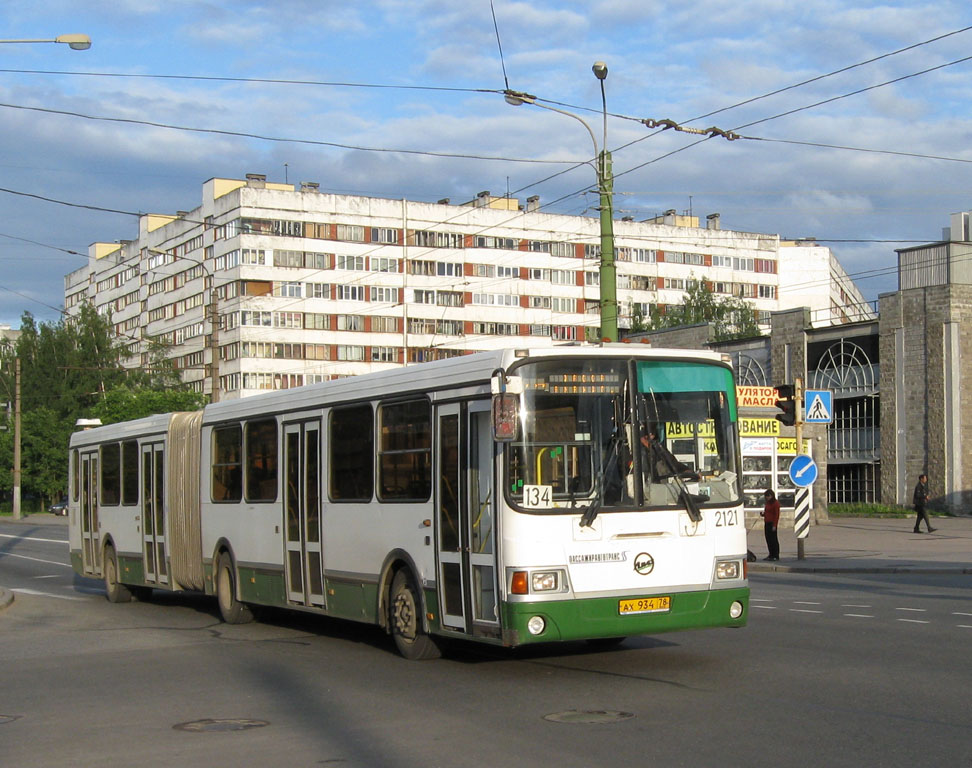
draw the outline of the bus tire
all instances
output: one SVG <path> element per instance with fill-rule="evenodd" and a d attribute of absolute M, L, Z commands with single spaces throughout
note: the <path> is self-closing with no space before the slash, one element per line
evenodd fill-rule
<path fill-rule="evenodd" d="M 119 572 L 115 550 L 110 545 L 105 548 L 103 559 L 103 569 L 106 597 L 110 603 L 122 603 L 129 602 L 132 598 L 132 593 L 130 589 L 119 581 Z"/>
<path fill-rule="evenodd" d="M 441 657 L 441 650 L 434 640 L 423 630 L 422 603 L 408 568 L 401 568 L 396 572 L 392 582 L 389 609 L 389 625 L 398 651 L 405 658 L 411 660 L 427 660 Z"/>
<path fill-rule="evenodd" d="M 224 622 L 230 624 L 244 624 L 253 620 L 253 614 L 247 606 L 236 598 L 236 576 L 232 560 L 228 554 L 224 553 L 217 559 L 216 576 L 216 594 L 220 614 Z"/>

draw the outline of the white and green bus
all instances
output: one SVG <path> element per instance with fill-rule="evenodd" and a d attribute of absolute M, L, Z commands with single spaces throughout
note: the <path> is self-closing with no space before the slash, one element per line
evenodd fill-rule
<path fill-rule="evenodd" d="M 380 625 L 407 658 L 433 658 L 446 638 L 464 639 L 506 646 L 580 640 L 612 644 L 630 636 L 694 628 L 744 626 L 748 615 L 747 548 L 741 496 L 735 386 L 729 361 L 719 354 L 616 345 L 487 352 L 208 405 L 203 411 L 162 415 L 75 432 L 70 446 L 70 547 L 73 566 L 82 575 L 104 579 L 108 600 L 121 602 L 159 590 L 197 590 L 215 596 L 222 619 L 234 623 L 248 621 L 255 605 L 287 608 Z"/>

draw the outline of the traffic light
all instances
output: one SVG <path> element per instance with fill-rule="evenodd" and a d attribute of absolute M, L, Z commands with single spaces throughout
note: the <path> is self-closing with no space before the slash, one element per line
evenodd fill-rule
<path fill-rule="evenodd" d="M 776 415 L 776 419 L 786 426 L 794 426 L 796 422 L 797 399 L 796 401 L 797 392 L 795 384 L 783 384 L 775 387 L 778 397 L 774 405 L 782 412 Z"/>

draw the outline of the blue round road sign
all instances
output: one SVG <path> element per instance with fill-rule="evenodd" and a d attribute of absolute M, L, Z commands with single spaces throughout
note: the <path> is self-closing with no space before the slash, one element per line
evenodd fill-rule
<path fill-rule="evenodd" d="M 796 456 L 791 462 L 789 470 L 789 476 L 794 485 L 798 487 L 806 487 L 812 485 L 817 478 L 818 472 L 818 468 L 812 457 L 808 455 L 802 454 Z"/>

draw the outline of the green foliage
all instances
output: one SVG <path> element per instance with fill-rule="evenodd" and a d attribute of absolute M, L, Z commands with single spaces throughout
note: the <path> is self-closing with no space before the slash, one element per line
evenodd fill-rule
<path fill-rule="evenodd" d="M 13 401 L 15 389 L 15 361 L 19 358 L 21 369 L 21 439 L 22 497 L 39 496 L 49 499 L 59 498 L 66 489 L 67 456 L 69 439 L 77 419 L 97 417 L 108 423 L 174 410 L 195 410 L 203 405 L 203 396 L 182 390 L 177 372 L 159 348 L 153 352 L 153 362 L 147 371 L 127 370 L 119 365 L 126 352 L 122 344 L 114 335 L 111 323 L 86 303 L 80 309 L 78 316 L 38 325 L 28 312 L 23 315 L 19 340 L 0 345 L 0 399 Z M 0 492 L 12 489 L 13 418 L 0 417 L 7 429 L 0 432 Z"/>
<path fill-rule="evenodd" d="M 884 518 L 908 518 L 916 516 L 913 508 L 895 505 L 872 503 L 849 503 L 847 504 L 828 504 L 828 514 L 832 517 L 861 517 Z M 930 507 L 926 510 L 930 516 L 937 515 L 949 516 L 948 511 L 934 510 Z"/>
<path fill-rule="evenodd" d="M 178 411 L 193 411 L 204 407 L 206 398 L 202 394 L 188 391 L 166 390 L 135 390 L 122 386 L 107 392 L 92 410 L 92 416 L 101 420 L 103 424 L 107 424 L 136 419 L 156 414 Z"/>
<path fill-rule="evenodd" d="M 632 332 L 647 331 L 706 323 L 712 323 L 715 328 L 715 341 L 721 341 L 738 338 L 751 338 L 760 334 L 756 318 L 756 309 L 747 301 L 734 297 L 717 297 L 706 285 L 704 281 L 696 281 L 692 288 L 688 290 L 682 305 L 668 305 L 664 315 L 658 314 L 645 318 L 639 312 L 633 317 Z"/>

